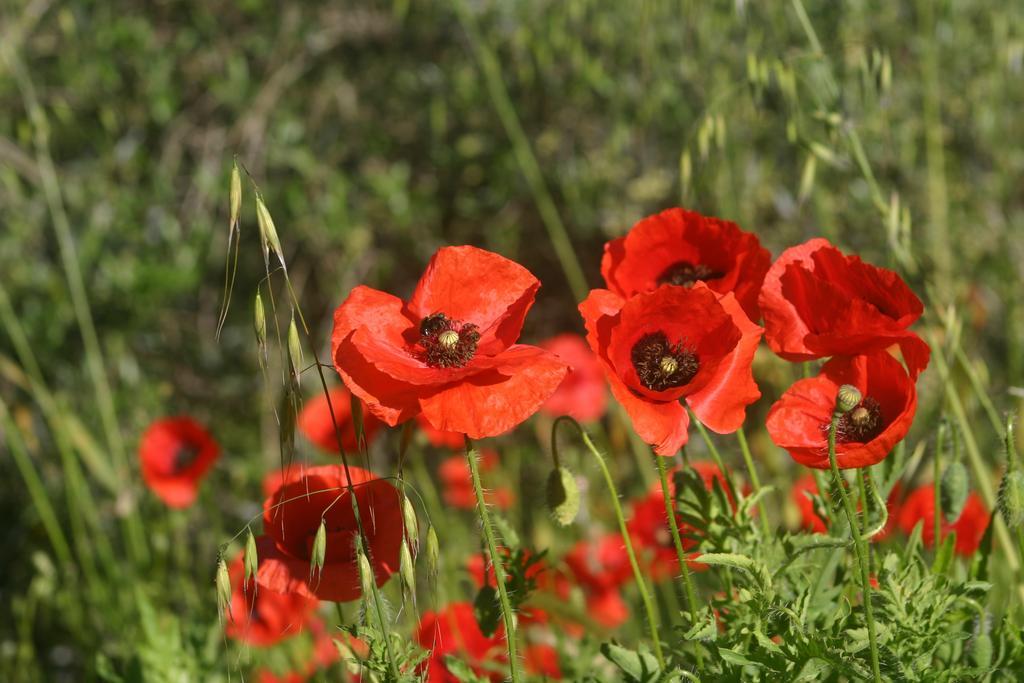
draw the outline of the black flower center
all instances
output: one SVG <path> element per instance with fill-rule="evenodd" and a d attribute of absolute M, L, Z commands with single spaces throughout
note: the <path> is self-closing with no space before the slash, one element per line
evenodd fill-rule
<path fill-rule="evenodd" d="M 883 425 L 880 404 L 874 399 L 866 396 L 856 407 L 841 416 L 838 422 L 836 436 L 837 441 L 842 443 L 849 442 L 865 443 L 871 441 L 882 431 Z"/>
<path fill-rule="evenodd" d="M 709 280 L 723 277 L 725 273 L 719 272 L 704 264 L 693 264 L 687 261 L 679 261 L 667 267 L 657 279 L 657 285 L 666 284 L 689 287 L 693 286 L 696 282 Z"/>
<path fill-rule="evenodd" d="M 173 470 L 175 473 L 183 471 L 192 465 L 197 458 L 201 450 L 199 446 L 195 444 L 182 444 L 175 452 L 173 459 Z"/>
<path fill-rule="evenodd" d="M 419 345 L 422 349 L 421 356 L 422 360 L 433 368 L 463 367 L 473 358 L 480 335 L 476 325 L 469 323 L 463 323 L 450 319 L 443 313 L 438 312 L 423 318 L 420 324 L 420 334 Z"/>
<path fill-rule="evenodd" d="M 683 342 L 671 343 L 662 331 L 645 335 L 632 347 L 631 359 L 641 383 L 644 387 L 656 391 L 682 386 L 690 382 L 697 373 L 699 366 L 699 361 L 695 352 Z"/>

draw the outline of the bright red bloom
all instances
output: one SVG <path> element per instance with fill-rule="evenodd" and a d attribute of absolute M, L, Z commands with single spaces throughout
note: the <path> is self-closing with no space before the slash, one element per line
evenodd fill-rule
<path fill-rule="evenodd" d="M 855 386 L 863 396 L 861 403 L 841 418 L 837 430 L 836 458 L 839 468 L 858 468 L 875 464 L 883 460 L 907 433 L 915 415 L 917 403 L 916 386 L 901 364 L 884 350 L 867 355 L 834 358 L 825 364 L 817 376 L 796 381 L 769 410 L 766 424 L 770 437 L 776 445 L 787 450 L 796 461 L 806 466 L 822 469 L 829 469 L 827 441 L 828 432 L 839 388 L 846 384 Z"/>
<path fill-rule="evenodd" d="M 785 251 L 774 263 L 766 276 L 759 300 L 765 322 L 766 340 L 773 352 L 793 362 L 835 356 L 847 356 L 878 351 L 898 343 L 912 376 L 916 377 L 928 364 L 930 352 L 929 346 L 907 328 L 921 316 L 923 309 L 921 302 L 896 272 L 863 263 L 859 257 L 845 255 L 821 237 Z"/>
<path fill-rule="evenodd" d="M 827 533 L 827 520 L 821 518 L 815 510 L 813 500 L 806 494 L 817 495 L 818 491 L 814 475 L 806 474 L 796 481 L 791 490 L 791 496 L 801 514 L 801 528 L 817 533 Z M 887 538 L 896 527 L 896 522 L 898 511 L 898 501 L 901 489 L 898 483 L 893 487 L 887 502 L 888 514 L 888 522 L 881 532 L 872 537 L 872 542 L 880 542 Z"/>
<path fill-rule="evenodd" d="M 211 435 L 193 419 L 188 417 L 174 417 L 154 421 L 142 436 L 139 448 L 139 455 L 143 479 L 148 487 L 171 508 L 184 508 L 190 506 L 197 497 L 199 483 L 220 455 L 220 448 Z"/>
<path fill-rule="evenodd" d="M 272 496 L 283 484 L 298 480 L 310 469 L 310 465 L 300 462 L 285 465 L 283 469 L 275 468 L 267 473 L 264 477 L 262 483 L 262 490 L 265 498 Z"/>
<path fill-rule="evenodd" d="M 416 416 L 417 425 L 427 438 L 428 442 L 433 446 L 439 448 L 447 448 L 455 450 L 464 448 L 465 444 L 465 438 L 463 434 L 455 432 L 439 430 L 434 428 L 422 413 Z"/>
<path fill-rule="evenodd" d="M 607 394 L 601 365 L 582 337 L 571 333 L 561 334 L 542 342 L 540 346 L 554 353 L 570 366 L 570 371 L 556 391 L 542 406 L 541 411 L 554 417 L 568 415 L 581 422 L 595 421 L 604 415 L 607 405 Z"/>
<path fill-rule="evenodd" d="M 445 459 L 440 465 L 438 473 L 442 488 L 442 493 L 445 503 L 459 509 L 472 510 L 476 509 L 476 498 L 469 467 L 464 455 L 454 455 Z M 484 496 L 487 503 L 506 510 L 514 503 L 515 496 L 512 490 L 506 487 L 487 489 Z M 499 463 L 498 454 L 493 450 L 485 448 L 480 451 L 479 465 L 481 473 L 489 472 L 497 468 Z"/>
<path fill-rule="evenodd" d="M 442 612 L 429 611 L 423 614 L 416 633 L 416 641 L 421 647 L 431 650 L 431 655 L 421 666 L 426 672 L 426 683 L 457 683 L 458 679 L 448 671 L 445 661 L 446 655 L 454 655 L 471 666 L 478 675 L 487 675 L 493 682 L 504 679 L 501 666 L 507 659 L 503 625 L 499 624 L 494 634 L 488 638 L 481 632 L 475 618 L 472 605 L 467 602 L 450 603 Z"/>
<path fill-rule="evenodd" d="M 358 531 L 344 468 L 338 465 L 307 468 L 301 478 L 287 480 L 264 502 L 264 534 L 257 541 L 260 562 L 257 580 L 260 585 L 281 593 L 293 593 L 342 603 L 353 600 L 361 595 L 355 546 Z M 383 585 L 398 568 L 403 526 L 399 493 L 389 481 L 378 478 L 369 471 L 349 466 L 349 470 L 368 543 L 368 553 L 378 585 Z M 326 556 L 323 570 L 311 573 L 311 551 L 322 518 L 326 525 Z"/>
<path fill-rule="evenodd" d="M 559 663 L 558 651 L 552 646 L 543 644 L 526 645 L 523 655 L 526 670 L 535 675 L 553 679 L 563 679 Z"/>
<path fill-rule="evenodd" d="M 648 570 L 656 580 L 679 573 L 679 563 L 664 502 L 664 496 L 660 483 L 651 487 L 647 495 L 633 503 L 631 516 L 627 523 L 627 530 L 636 549 L 649 551 L 650 559 Z M 693 462 L 690 466 L 700 474 L 707 489 L 712 490 L 714 479 L 718 480 L 723 490 L 729 495 L 724 474 L 711 462 Z M 676 520 L 684 551 L 692 551 L 699 543 L 694 537 L 699 532 L 685 523 L 677 513 Z M 674 499 L 676 488 L 673 468 L 668 477 L 670 494 Z M 692 571 L 700 571 L 706 567 L 699 563 L 687 562 Z"/>
<path fill-rule="evenodd" d="M 679 399 L 684 399 L 704 425 L 718 433 L 735 432 L 744 420 L 745 408 L 761 396 L 752 376 L 751 364 L 763 330 L 748 319 L 732 294 L 718 295 L 700 282 L 691 288 L 665 287 L 625 299 L 608 290 L 595 289 L 579 307 L 588 331 L 588 342 L 602 363 L 613 393 L 629 414 L 636 432 L 660 455 L 672 455 L 688 441 L 689 416 Z"/>
<path fill-rule="evenodd" d="M 679 208 L 672 208 L 638 221 L 626 236 L 606 243 L 602 263 L 602 272 L 608 289 L 625 298 L 655 289 L 664 284 L 691 286 L 697 282 L 703 282 L 712 290 L 721 294 L 732 292 L 751 320 L 759 320 L 758 295 L 771 262 L 770 253 L 762 247 L 756 235 L 743 231 L 734 223 Z"/>
<path fill-rule="evenodd" d="M 588 615 L 598 623 L 609 628 L 615 628 L 628 620 L 629 610 L 621 594 L 621 587 L 634 577 L 632 571 L 621 534 L 611 533 L 592 541 L 584 540 L 577 543 L 563 559 L 571 574 L 584 593 Z"/>
<path fill-rule="evenodd" d="M 963 556 L 970 556 L 978 550 L 990 520 L 989 512 L 980 497 L 972 492 L 968 497 L 960 517 L 952 524 L 947 522 L 944 515 L 941 520 L 940 532 L 943 540 L 951 532 L 956 532 L 955 552 Z M 898 517 L 898 524 L 903 533 L 910 534 L 919 522 L 923 522 L 922 539 L 926 548 L 935 544 L 934 531 L 934 486 L 930 484 L 921 487 L 912 492 L 902 504 Z"/>
<path fill-rule="evenodd" d="M 356 287 L 336 311 L 332 346 L 335 365 L 348 387 L 367 403 L 368 409 L 392 427 L 421 413 L 434 428 L 483 438 L 505 433 L 531 416 L 558 386 L 569 369 L 552 353 L 536 347 L 516 344 L 525 317 L 541 283 L 523 267 L 496 254 L 468 246 L 442 248 L 434 255 L 409 301 L 364 286 Z"/>
<path fill-rule="evenodd" d="M 342 437 L 342 446 L 348 452 L 358 451 L 355 426 L 351 409 L 351 394 L 343 387 L 334 387 L 329 390 L 330 396 L 330 408 L 326 397 L 321 391 L 306 401 L 297 418 L 297 425 L 301 433 L 309 440 L 320 448 L 332 453 L 338 453 L 338 443 L 334 425 L 335 420 Z M 367 411 L 364 403 L 363 414 L 364 432 L 366 443 L 370 443 L 383 424 Z M 331 408 L 333 408 L 334 421 L 332 421 Z"/>
<path fill-rule="evenodd" d="M 233 590 L 230 604 L 225 614 L 225 631 L 227 636 L 255 646 L 269 646 L 299 633 L 309 624 L 318 601 L 296 593 L 278 593 L 263 587 L 258 587 L 256 581 L 251 576 L 248 582 L 244 581 L 243 555 L 239 554 L 228 569 Z"/>

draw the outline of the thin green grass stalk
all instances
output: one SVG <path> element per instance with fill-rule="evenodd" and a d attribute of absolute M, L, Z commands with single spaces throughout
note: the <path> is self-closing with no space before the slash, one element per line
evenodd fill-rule
<path fill-rule="evenodd" d="M 945 442 L 946 422 L 941 422 L 936 437 L 936 443 L 933 461 L 934 493 L 934 506 L 933 535 L 936 551 L 939 547 L 941 536 L 941 518 L 942 514 L 941 495 L 941 485 L 942 471 L 941 467 L 943 451 L 945 446 Z"/>
<path fill-rule="evenodd" d="M 634 551 L 619 498 L 619 494 L 605 460 L 594 444 L 589 435 L 576 420 L 568 416 L 560 416 L 555 421 L 552 427 L 553 434 L 560 423 L 567 422 L 575 426 L 587 448 L 597 461 L 608 488 L 621 535 L 646 614 L 648 627 L 653 643 L 654 652 L 660 667 L 664 669 L 666 665 L 659 636 L 658 624 L 649 590 Z"/>
<path fill-rule="evenodd" d="M 758 494 L 761 488 L 760 481 L 743 428 L 741 426 L 736 433 L 747 469 L 750 477 L 754 495 Z M 763 532 L 765 536 L 770 536 L 771 532 L 763 499 L 757 501 L 761 526 Z"/>
<path fill-rule="evenodd" d="M 510 140 L 517 162 L 530 189 L 554 250 L 576 301 L 581 301 L 586 297 L 588 289 L 585 277 L 567 231 L 545 182 L 542 171 L 519 119 L 502 77 L 500 62 L 483 37 L 467 0 L 454 0 L 454 8 L 483 74 L 484 80 L 495 109 Z"/>
<path fill-rule="evenodd" d="M 866 543 L 861 537 L 861 531 L 857 521 L 856 511 L 846 491 L 836 458 L 836 432 L 841 414 L 834 411 L 829 428 L 828 439 L 829 462 L 835 488 L 842 501 L 854 540 L 854 546 L 860 572 L 861 585 L 869 642 L 872 670 L 875 683 L 881 683 L 877 638 L 870 595 L 871 588 Z"/>
<path fill-rule="evenodd" d="M 113 396 L 106 373 L 104 361 L 97 332 L 95 327 L 68 217 L 65 210 L 59 181 L 49 148 L 49 124 L 45 113 L 38 101 L 32 81 L 19 57 L 7 47 L 0 47 L 0 55 L 10 68 L 33 126 L 37 165 L 58 245 L 60 256 L 74 311 L 83 342 L 86 368 L 92 383 L 108 446 L 123 479 L 129 476 L 128 460 L 117 419 Z M 141 523 L 141 517 L 135 514 L 127 514 L 122 517 L 125 533 L 127 549 L 135 567 L 149 561 L 149 550 Z"/>
<path fill-rule="evenodd" d="M 654 456 L 657 465 L 666 512 L 671 534 L 680 566 L 680 574 L 687 602 L 687 606 L 691 617 L 691 627 L 697 623 L 697 597 L 678 527 L 674 502 L 671 496 L 666 467 L 663 456 Z M 699 670 L 703 670 L 703 654 L 699 643 L 694 643 L 695 651 Z"/>
<path fill-rule="evenodd" d="M 520 680 L 517 652 L 515 617 L 507 594 L 505 568 L 498 551 L 486 504 L 477 461 L 478 455 L 470 438 L 465 436 L 466 456 L 477 501 L 477 507 L 482 529 L 495 578 L 505 629 L 505 634 L 509 658 L 509 665 L 511 680 L 516 683 Z"/>

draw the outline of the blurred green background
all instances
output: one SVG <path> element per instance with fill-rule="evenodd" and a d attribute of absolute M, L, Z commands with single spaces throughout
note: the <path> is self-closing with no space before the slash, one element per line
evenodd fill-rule
<path fill-rule="evenodd" d="M 277 462 L 276 437 L 251 332 L 251 296 L 263 273 L 250 186 L 246 184 L 238 281 L 224 334 L 215 341 L 227 239 L 228 177 L 233 157 L 249 171 L 271 208 L 306 316 L 326 348 L 333 309 L 357 282 L 408 293 L 430 255 L 441 245 L 471 243 L 521 261 L 545 283 L 523 336 L 532 341 L 562 330 L 580 330 L 571 279 L 576 258 L 589 287 L 598 286 L 601 245 L 649 213 L 677 204 L 729 219 L 756 233 L 773 253 L 818 234 L 904 275 L 930 308 L 921 329 L 959 342 L 997 412 L 1014 408 L 1024 380 L 1024 5 L 993 0 L 869 2 L 523 1 L 274 3 L 261 1 L 1 1 L 0 6 L 0 356 L 0 449 L 0 668 L 13 680 L 89 678 L 97 652 L 119 672 L 152 626 L 172 617 L 208 629 L 216 613 L 209 584 L 218 544 L 257 509 L 260 473 Z M 185 515 L 169 514 L 145 495 L 134 468 L 134 447 L 145 424 L 159 415 L 188 412 L 209 423 L 232 459 L 210 477 L 205 503 L 228 518 L 211 520 L 204 504 Z M 23 464 L 30 463 L 76 558 L 93 557 L 95 582 L 56 558 Z M 919 430 L 929 430 L 943 399 L 934 366 L 923 379 Z M 217 662 L 219 641 L 206 630 L 181 627 L 195 662 Z M 766 408 L 791 378 L 769 359 L 762 359 Z M 771 473 L 788 467 L 760 434 L 752 436 Z M 978 439 L 996 468 L 998 435 L 983 428 Z M 122 555 L 133 539 L 153 550 L 149 560 Z M 967 411 L 983 420 L 978 402 L 965 393 Z"/>

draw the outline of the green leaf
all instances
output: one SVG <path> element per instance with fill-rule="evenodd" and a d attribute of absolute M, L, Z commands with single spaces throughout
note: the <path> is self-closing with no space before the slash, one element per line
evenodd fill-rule
<path fill-rule="evenodd" d="M 619 668 L 627 676 L 627 680 L 631 683 L 644 683 L 658 681 L 661 675 L 661 670 L 658 665 L 656 657 L 649 652 L 629 650 L 615 643 L 602 643 L 601 648 L 602 654 Z"/>
<path fill-rule="evenodd" d="M 488 637 L 494 634 L 502 617 L 500 606 L 495 588 L 490 585 L 484 585 L 478 592 L 473 604 L 475 618 L 483 634 Z"/>
<path fill-rule="evenodd" d="M 732 649 L 719 647 L 718 651 L 722 658 L 728 663 L 737 666 L 752 666 L 764 669 L 764 665 L 748 658 L 744 655 Z"/>
<path fill-rule="evenodd" d="M 953 562 L 956 539 L 956 532 L 952 531 L 944 540 L 934 559 L 932 571 L 935 575 L 945 575 Z"/>

